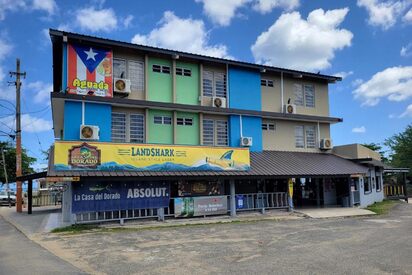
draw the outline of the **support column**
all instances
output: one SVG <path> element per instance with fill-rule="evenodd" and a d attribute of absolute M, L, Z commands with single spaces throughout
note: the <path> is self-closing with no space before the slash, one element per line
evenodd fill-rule
<path fill-rule="evenodd" d="M 159 208 L 157 209 L 158 217 L 158 221 L 165 221 L 164 208 Z"/>
<path fill-rule="evenodd" d="M 230 213 L 231 217 L 236 217 L 236 209 L 235 192 L 235 180 L 231 179 L 230 182 Z"/>
<path fill-rule="evenodd" d="M 72 218 L 71 212 L 72 208 L 72 184 L 73 183 L 69 182 L 62 183 L 68 187 L 66 188 L 65 186 L 62 196 L 62 218 L 63 222 L 68 222 L 73 223 Z"/>
<path fill-rule="evenodd" d="M 28 194 L 27 192 L 28 198 L 28 212 L 26 213 L 31 214 L 32 214 L 32 198 L 33 180 L 31 179 L 29 180 L 28 181 Z"/>
<path fill-rule="evenodd" d="M 351 177 L 348 177 L 349 194 L 349 206 L 352 207 L 354 206 L 354 199 L 352 189 L 352 184 L 351 184 L 352 182 Z"/>
<path fill-rule="evenodd" d="M 406 184 L 407 180 L 406 175 L 408 173 L 404 172 L 403 173 L 403 183 L 404 191 L 405 201 L 408 202 L 408 197 L 407 186 L 407 182 Z"/>
<path fill-rule="evenodd" d="M 316 194 L 317 206 L 320 207 L 320 185 L 319 180 L 318 178 L 314 179 L 316 180 Z"/>

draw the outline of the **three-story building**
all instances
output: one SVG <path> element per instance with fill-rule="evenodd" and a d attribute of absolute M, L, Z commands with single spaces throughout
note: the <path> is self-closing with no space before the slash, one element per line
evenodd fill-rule
<path fill-rule="evenodd" d="M 328 85 L 342 79 L 337 77 L 199 55 L 99 38 L 50 29 L 53 51 L 53 90 L 51 94 L 54 133 L 56 141 L 51 151 L 48 175 L 66 180 L 67 189 L 63 197 L 63 217 L 73 222 L 165 216 L 183 217 L 230 213 L 235 216 L 237 211 L 271 208 L 287 208 L 304 205 L 351 205 L 350 176 L 366 173 L 366 168 L 331 153 L 332 145 L 330 126 L 343 120 L 329 116 Z"/>

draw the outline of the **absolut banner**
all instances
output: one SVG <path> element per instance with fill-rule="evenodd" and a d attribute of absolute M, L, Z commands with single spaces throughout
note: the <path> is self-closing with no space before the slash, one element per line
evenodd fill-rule
<path fill-rule="evenodd" d="M 108 182 L 82 182 L 78 183 L 73 183 L 72 213 L 92 212 L 124 210 L 139 209 L 151 209 L 167 207 L 169 206 L 170 196 L 170 184 L 161 182 L 118 182 L 114 183 Z"/>

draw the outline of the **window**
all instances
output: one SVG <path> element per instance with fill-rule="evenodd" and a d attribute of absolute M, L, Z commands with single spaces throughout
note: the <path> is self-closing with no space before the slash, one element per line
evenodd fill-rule
<path fill-rule="evenodd" d="M 304 104 L 304 95 L 302 87 L 302 85 L 298 84 L 294 84 L 294 95 L 295 97 L 294 104 L 299 106 L 303 106 Z"/>
<path fill-rule="evenodd" d="M 165 116 L 154 116 L 154 124 L 160 124 L 171 125 L 171 121 L 172 121 L 171 117 Z"/>
<path fill-rule="evenodd" d="M 262 123 L 262 130 L 269 131 L 275 131 L 276 127 L 275 129 L 275 124 L 273 123 Z"/>
<path fill-rule="evenodd" d="M 144 141 L 144 114 L 134 114 L 118 113 L 112 112 L 112 142 L 122 142 L 143 143 Z"/>
<path fill-rule="evenodd" d="M 304 85 L 305 99 L 305 105 L 306 107 L 310 107 L 314 108 L 315 106 L 315 99 L 314 86 L 312 85 Z"/>
<path fill-rule="evenodd" d="M 316 137 L 315 126 L 305 126 L 306 142 L 306 148 L 316 148 Z"/>
<path fill-rule="evenodd" d="M 364 177 L 364 193 L 370 193 L 371 191 L 371 187 L 370 178 L 368 177 Z"/>
<path fill-rule="evenodd" d="M 212 97 L 214 96 L 227 98 L 226 97 L 226 74 L 220 72 L 204 71 L 203 74 L 203 96 L 207 96 Z"/>
<path fill-rule="evenodd" d="M 126 114 L 124 113 L 112 113 L 112 123 L 111 127 L 112 137 L 112 142 L 126 142 Z"/>
<path fill-rule="evenodd" d="M 227 121 L 220 120 L 204 119 L 203 122 L 203 144 L 205 145 L 216 146 L 227 146 L 228 144 L 228 136 Z"/>
<path fill-rule="evenodd" d="M 186 76 L 190 77 L 192 75 L 191 73 L 191 69 L 187 69 L 176 67 L 176 75 Z"/>
<path fill-rule="evenodd" d="M 118 78 L 130 79 L 131 83 L 131 91 L 144 91 L 144 62 L 140 61 L 129 60 L 121 59 L 113 59 L 113 77 Z"/>
<path fill-rule="evenodd" d="M 261 86 L 274 87 L 274 83 L 273 80 L 261 79 Z"/>
<path fill-rule="evenodd" d="M 170 66 L 160 65 L 152 65 L 152 71 L 155 72 L 161 73 L 170 74 Z"/>
<path fill-rule="evenodd" d="M 295 144 L 296 148 L 304 148 L 304 126 L 295 126 Z"/>
<path fill-rule="evenodd" d="M 193 124 L 193 119 L 191 118 L 177 118 L 177 125 L 192 126 Z"/>
<path fill-rule="evenodd" d="M 382 188 L 381 177 L 379 176 L 374 177 L 377 179 L 375 179 L 376 183 L 376 191 L 378 192 L 382 190 Z"/>

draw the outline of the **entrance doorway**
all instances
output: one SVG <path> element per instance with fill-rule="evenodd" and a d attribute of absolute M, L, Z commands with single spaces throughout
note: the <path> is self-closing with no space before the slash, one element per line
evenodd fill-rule
<path fill-rule="evenodd" d="M 315 206 L 319 207 L 324 205 L 324 192 L 323 179 L 313 178 L 297 178 L 294 185 L 294 189 L 293 202 L 295 207 L 306 207 Z"/>

